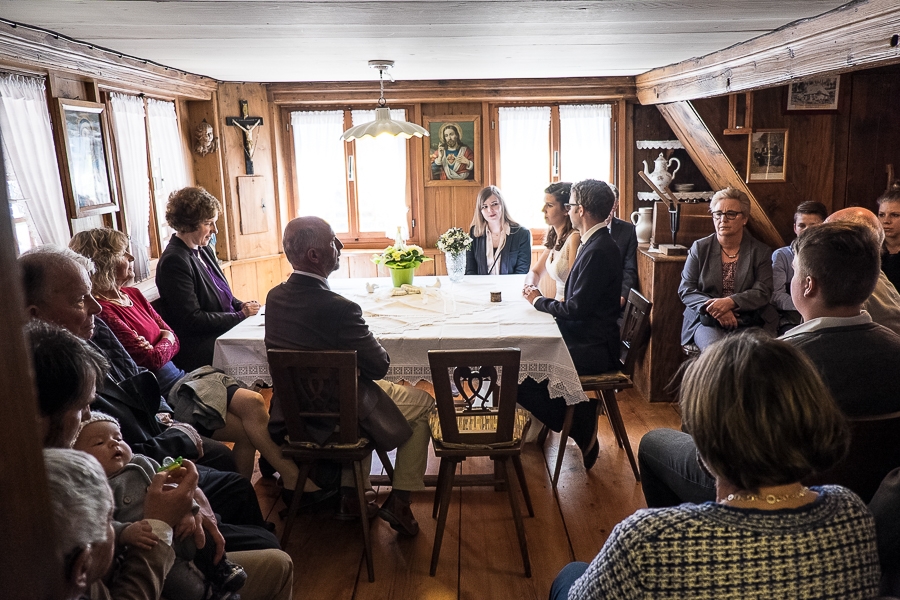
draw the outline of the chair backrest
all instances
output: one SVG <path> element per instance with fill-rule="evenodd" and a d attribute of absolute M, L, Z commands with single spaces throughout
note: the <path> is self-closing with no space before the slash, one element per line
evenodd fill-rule
<path fill-rule="evenodd" d="M 807 480 L 806 484 L 838 484 L 850 489 L 868 503 L 887 474 L 896 467 L 900 467 L 900 412 L 868 417 L 850 418 L 851 438 L 850 449 L 846 457 L 832 468 Z"/>
<path fill-rule="evenodd" d="M 282 409 L 290 441 L 310 441 L 316 438 L 309 429 L 321 430 L 330 421 L 340 425 L 339 430 L 333 433 L 331 440 L 343 444 L 354 444 L 358 439 L 358 409 L 356 351 L 311 351 L 268 349 L 267 356 L 275 393 Z"/>
<path fill-rule="evenodd" d="M 493 445 L 512 441 L 517 396 L 520 353 L 518 348 L 463 350 L 434 350 L 428 352 L 429 361 L 443 441 L 453 444 Z M 467 428 L 460 430 L 458 419 L 489 422 L 492 426 L 474 430 Z M 452 380 L 465 404 L 457 408 L 451 388 Z"/>
<path fill-rule="evenodd" d="M 626 303 L 624 315 L 620 333 L 620 360 L 623 372 L 629 375 L 633 374 L 635 365 L 640 351 L 649 339 L 650 327 L 650 314 L 652 307 L 652 303 L 634 289 L 631 289 Z"/>

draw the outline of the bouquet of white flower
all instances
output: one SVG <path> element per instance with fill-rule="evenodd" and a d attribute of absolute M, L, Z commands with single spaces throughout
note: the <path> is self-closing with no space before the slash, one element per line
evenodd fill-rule
<path fill-rule="evenodd" d="M 386 247 L 382 253 L 373 255 L 372 260 L 375 264 L 380 264 L 392 269 L 416 268 L 424 262 L 433 260 L 424 254 L 422 248 L 416 245 L 396 244 Z"/>
<path fill-rule="evenodd" d="M 462 229 L 457 227 L 452 227 L 440 236 L 436 244 L 438 249 L 449 254 L 454 255 L 460 254 L 468 250 L 473 241 L 469 234 Z"/>

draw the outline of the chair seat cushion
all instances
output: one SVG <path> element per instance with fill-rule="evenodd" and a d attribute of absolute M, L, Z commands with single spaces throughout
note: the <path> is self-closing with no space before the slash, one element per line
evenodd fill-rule
<path fill-rule="evenodd" d="M 631 379 L 625 374 L 620 371 L 613 371 L 595 375 L 586 375 L 578 377 L 583 388 L 590 385 L 602 385 L 620 383 L 630 383 Z"/>
<path fill-rule="evenodd" d="M 323 444 L 318 444 L 314 442 L 304 441 L 291 441 L 288 437 L 286 440 L 289 446 L 295 448 L 314 450 L 326 449 L 339 450 L 350 450 L 362 448 L 368 445 L 370 442 L 367 438 L 361 437 L 355 443 L 347 444 L 343 444 L 335 442 L 327 442 Z"/>
<path fill-rule="evenodd" d="M 516 446 L 521 440 L 526 426 L 529 420 L 529 412 L 523 409 L 516 407 L 512 436 L 513 440 L 492 444 L 471 444 L 451 443 L 443 441 L 441 426 L 438 412 L 436 407 L 429 416 L 429 423 L 433 440 L 437 443 L 447 448 L 457 449 L 500 448 Z M 460 433 L 474 433 L 483 432 L 488 433 L 496 431 L 497 425 L 497 413 L 471 413 L 465 414 L 460 412 L 457 416 L 457 422 Z"/>

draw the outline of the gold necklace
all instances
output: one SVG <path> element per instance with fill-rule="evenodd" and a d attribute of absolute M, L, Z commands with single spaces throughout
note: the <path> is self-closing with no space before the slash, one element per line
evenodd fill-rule
<path fill-rule="evenodd" d="M 764 501 L 770 505 L 786 501 L 792 499 L 797 499 L 805 497 L 810 490 L 803 485 L 798 492 L 791 493 L 777 496 L 772 494 L 768 494 L 764 496 L 758 496 L 753 494 L 745 495 L 734 493 L 728 495 L 721 503 L 735 502 L 736 501 L 751 502 Z"/>

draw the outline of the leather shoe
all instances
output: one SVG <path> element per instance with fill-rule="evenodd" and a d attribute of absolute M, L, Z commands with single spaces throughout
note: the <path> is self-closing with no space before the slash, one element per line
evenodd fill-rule
<path fill-rule="evenodd" d="M 391 527 L 401 535 L 410 536 L 414 536 L 418 534 L 419 530 L 419 526 L 411 511 L 409 503 L 397 499 L 395 495 L 391 493 L 378 512 L 378 516 L 390 524 Z"/>
<path fill-rule="evenodd" d="M 355 489 L 348 491 L 342 491 L 339 509 L 335 518 L 341 520 L 354 520 L 360 518 L 361 513 L 357 496 Z M 374 491 L 365 490 L 366 510 L 366 519 L 372 519 L 378 514 L 379 508 L 375 500 L 377 496 Z"/>
<path fill-rule="evenodd" d="M 334 497 L 339 490 L 336 488 L 318 490 L 314 492 L 304 492 L 301 497 L 299 510 L 303 510 L 322 503 Z M 286 506 L 290 508 L 295 492 L 295 490 L 281 489 L 281 497 Z"/>

